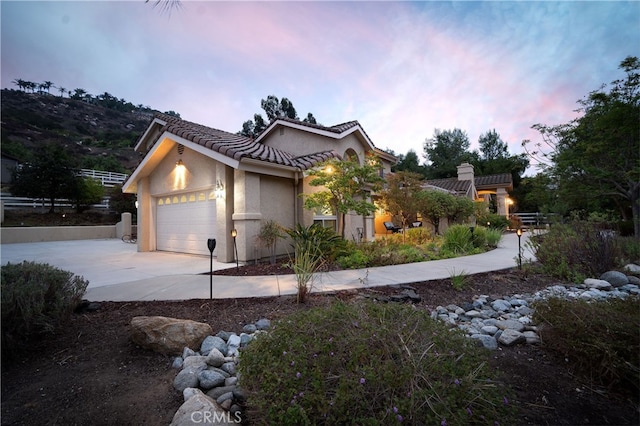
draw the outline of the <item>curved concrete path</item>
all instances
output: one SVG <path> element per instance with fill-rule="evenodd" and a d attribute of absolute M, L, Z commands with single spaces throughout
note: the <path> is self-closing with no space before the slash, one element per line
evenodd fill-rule
<path fill-rule="evenodd" d="M 208 299 L 210 294 L 210 276 L 203 274 L 209 271 L 210 257 L 160 252 L 137 252 L 136 245 L 124 243 L 115 239 L 103 240 L 89 240 L 0 245 L 1 264 L 21 262 L 25 260 L 47 263 L 83 276 L 90 281 L 85 298 L 92 301 L 126 301 Z M 428 280 L 448 278 L 454 274 L 472 274 L 517 267 L 518 239 L 514 233 L 504 235 L 498 248 L 481 254 L 450 259 L 364 269 L 339 271 L 319 274 L 313 291 L 330 291 L 411 283 Z M 296 281 L 293 275 L 247 277 L 213 276 L 213 298 L 261 297 L 296 293 Z M 522 238 L 523 261 L 535 258 L 526 247 L 527 233 Z M 235 264 L 222 264 L 214 261 L 214 270 L 235 267 Z"/>

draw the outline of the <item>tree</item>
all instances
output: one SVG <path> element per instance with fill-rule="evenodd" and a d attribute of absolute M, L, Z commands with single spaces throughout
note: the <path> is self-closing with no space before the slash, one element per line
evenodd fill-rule
<path fill-rule="evenodd" d="M 72 95 L 69 97 L 76 100 L 80 100 L 84 99 L 85 95 L 87 95 L 87 92 L 83 89 L 79 88 L 75 88 L 74 91 L 73 95 Z"/>
<path fill-rule="evenodd" d="M 25 91 L 27 87 L 26 81 L 22 79 L 15 79 L 17 80 L 13 80 L 13 84 L 17 85 L 18 86 L 20 90 Z"/>
<path fill-rule="evenodd" d="M 14 196 L 22 196 L 36 198 L 41 198 L 49 200 L 50 206 L 49 212 L 53 214 L 55 207 L 55 200 L 59 198 L 67 198 L 72 199 L 76 198 L 78 187 L 77 183 L 76 164 L 74 158 L 58 144 L 48 144 L 36 152 L 33 161 L 22 165 L 22 167 L 14 171 L 11 192 Z"/>
<path fill-rule="evenodd" d="M 509 155 L 508 144 L 502 140 L 498 132 L 494 129 L 481 135 L 478 140 L 480 148 L 480 153 L 477 159 L 473 164 L 478 175 L 488 175 L 506 173 L 511 174 L 514 187 L 515 189 L 520 184 L 521 176 L 529 165 L 529 161 L 526 154 L 514 155 Z"/>
<path fill-rule="evenodd" d="M 127 212 L 135 214 L 137 210 L 135 204 L 137 198 L 135 194 L 123 193 L 121 185 L 115 185 L 109 192 L 109 196 L 110 198 L 109 203 L 110 209 L 120 214 Z"/>
<path fill-rule="evenodd" d="M 402 171 L 387 175 L 387 180 L 385 188 L 380 191 L 381 198 L 387 212 L 401 219 L 403 228 L 407 228 L 410 221 L 414 220 L 420 210 L 419 193 L 423 191 L 421 184 L 421 175 L 407 171 Z"/>
<path fill-rule="evenodd" d="M 635 237 L 640 238 L 640 119 L 640 62 L 637 57 L 627 57 L 620 63 L 620 67 L 626 74 L 625 78 L 613 81 L 608 89 L 604 86 L 592 92 L 584 99 L 579 101 L 583 115 L 569 123 L 557 126 L 535 125 L 552 148 L 548 157 L 552 162 L 552 166 L 548 171 L 557 180 L 560 197 L 572 202 L 579 203 L 591 209 L 601 209 L 607 204 L 615 206 L 623 220 L 633 219 Z"/>
<path fill-rule="evenodd" d="M 433 138 L 425 140 L 424 147 L 424 151 L 428 162 L 427 175 L 429 179 L 447 178 L 457 176 L 457 166 L 464 162 L 468 162 L 472 163 L 477 156 L 469 152 L 470 143 L 466 132 L 456 128 L 456 129 L 443 131 L 435 129 Z"/>
<path fill-rule="evenodd" d="M 170 15 L 173 10 L 179 10 L 182 8 L 182 4 L 181 0 L 155 0 L 153 6 L 154 8 L 158 7 L 162 13 L 167 13 Z M 149 3 L 150 0 L 145 0 L 145 3 Z"/>
<path fill-rule="evenodd" d="M 392 168 L 392 172 L 397 172 L 404 171 L 417 174 L 422 177 L 426 177 L 426 169 L 424 165 L 420 165 L 418 156 L 416 152 L 412 149 L 407 152 L 406 156 L 402 154 L 397 155 L 398 161 Z"/>
<path fill-rule="evenodd" d="M 312 113 L 309 112 L 307 115 L 307 117 L 302 121 L 304 122 L 312 124 L 318 124 L 316 119 L 315 118 Z"/>
<path fill-rule="evenodd" d="M 60 87 L 59 85 L 58 90 L 60 94 L 60 97 L 63 97 L 65 92 L 66 92 L 67 89 L 61 86 Z"/>
<path fill-rule="evenodd" d="M 99 180 L 87 177 L 78 177 L 76 180 L 76 187 L 74 190 L 74 199 L 76 207 L 76 211 L 80 213 L 88 208 L 93 204 L 97 204 L 101 202 L 105 194 L 105 190 L 100 181 Z"/>
<path fill-rule="evenodd" d="M 441 218 L 449 217 L 451 212 L 455 210 L 456 206 L 455 196 L 451 194 L 438 190 L 425 190 L 417 194 L 418 198 L 418 207 L 423 219 L 429 222 L 434 228 L 437 235 L 439 232 L 439 227 Z"/>
<path fill-rule="evenodd" d="M 53 85 L 54 84 L 50 81 L 45 81 L 39 85 L 40 88 L 47 91 L 47 93 L 50 93 L 50 89 Z"/>
<path fill-rule="evenodd" d="M 306 209 L 329 208 L 338 215 L 338 232 L 344 239 L 345 233 L 345 218 L 347 213 L 352 211 L 360 215 L 369 215 L 376 210 L 375 205 L 369 201 L 368 193 L 379 189 L 383 179 L 379 176 L 380 162 L 370 158 L 361 165 L 354 159 L 349 158 L 344 160 L 331 159 L 324 162 L 309 172 L 311 186 L 321 186 L 325 189 L 306 196 L 304 204 Z"/>
<path fill-rule="evenodd" d="M 261 99 L 261 107 L 265 112 L 267 116 L 267 122 L 260 113 L 254 114 L 253 120 L 248 120 L 243 123 L 242 129 L 237 133 L 249 137 L 255 137 L 261 133 L 267 127 L 269 123 L 281 117 L 298 120 L 299 118 L 292 102 L 286 97 L 279 100 L 275 95 L 270 95 L 265 99 Z M 317 124 L 315 117 L 310 112 L 303 121 L 313 124 Z"/>

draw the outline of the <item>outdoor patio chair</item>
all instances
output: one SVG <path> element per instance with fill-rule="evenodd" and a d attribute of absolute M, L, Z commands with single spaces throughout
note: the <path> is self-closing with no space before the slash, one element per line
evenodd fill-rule
<path fill-rule="evenodd" d="M 392 222 L 384 222 L 384 225 L 387 231 L 387 233 L 391 232 L 392 233 L 398 233 L 403 228 L 395 226 Z"/>

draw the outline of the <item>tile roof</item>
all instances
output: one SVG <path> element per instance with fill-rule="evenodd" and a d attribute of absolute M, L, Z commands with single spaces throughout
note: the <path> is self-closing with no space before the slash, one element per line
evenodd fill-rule
<path fill-rule="evenodd" d="M 351 121 L 339 124 L 332 126 L 324 126 L 319 124 L 315 124 L 299 120 L 286 117 L 277 117 L 276 120 L 281 120 L 287 122 L 312 128 L 326 131 L 338 134 L 343 132 L 351 128 L 359 125 L 359 121 Z"/>
<path fill-rule="evenodd" d="M 508 172 L 503 174 L 499 174 L 483 176 L 475 176 L 474 181 L 476 190 L 492 189 L 498 187 L 512 187 L 512 176 Z M 444 179 L 427 180 L 426 183 L 430 185 L 436 186 L 447 190 L 459 193 L 466 193 L 470 185 L 470 181 L 466 180 L 458 180 L 458 178 L 446 178 Z"/>
<path fill-rule="evenodd" d="M 302 170 L 306 170 L 330 158 L 341 158 L 336 151 L 330 150 L 296 157 L 285 151 L 268 146 L 244 136 L 223 131 L 194 123 L 164 114 L 156 114 L 156 117 L 166 123 L 162 128 L 153 144 L 159 139 L 160 135 L 165 131 L 200 145 L 238 161 L 244 158 L 249 158 L 275 164 L 292 167 Z"/>
<path fill-rule="evenodd" d="M 475 176 L 475 182 L 476 188 L 480 189 L 484 189 L 484 187 L 508 186 L 512 186 L 512 175 L 509 173 L 505 173 L 503 174 L 499 174 L 483 176 Z"/>
<path fill-rule="evenodd" d="M 441 179 L 429 180 L 425 181 L 426 184 L 444 189 L 453 192 L 461 194 L 465 194 L 468 192 L 470 185 L 470 181 L 466 180 L 461 181 L 456 178 L 447 178 L 445 179 Z"/>

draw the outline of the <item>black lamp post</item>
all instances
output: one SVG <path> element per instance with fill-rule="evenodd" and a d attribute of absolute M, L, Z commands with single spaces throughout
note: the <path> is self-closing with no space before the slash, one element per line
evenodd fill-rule
<path fill-rule="evenodd" d="M 213 252 L 216 246 L 216 239 L 208 239 L 207 241 L 207 245 L 210 252 L 210 299 L 213 299 Z"/>
<path fill-rule="evenodd" d="M 521 243 L 522 229 L 520 228 L 518 228 L 516 232 L 516 233 L 518 237 L 518 266 L 521 271 L 522 268 L 522 256 Z"/>
<path fill-rule="evenodd" d="M 236 238 L 237 236 L 237 231 L 235 228 L 231 230 L 231 236 L 233 237 L 234 251 L 234 255 L 236 263 L 236 267 L 238 271 L 239 268 L 239 264 L 238 255 Z"/>

